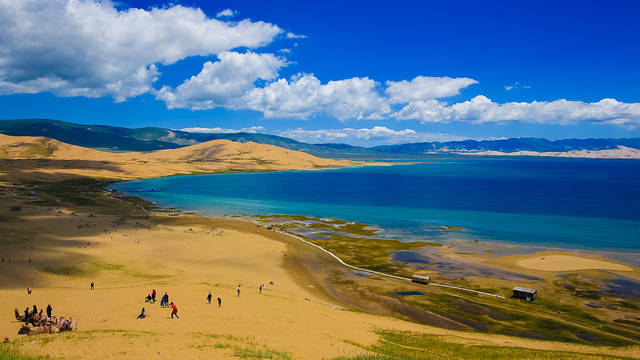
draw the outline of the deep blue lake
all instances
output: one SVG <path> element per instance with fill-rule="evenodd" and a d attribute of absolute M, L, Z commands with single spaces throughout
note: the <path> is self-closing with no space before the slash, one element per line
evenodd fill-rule
<path fill-rule="evenodd" d="M 136 195 L 164 206 L 196 211 L 211 215 L 231 214 L 244 215 L 275 214 L 292 214 L 319 217 L 331 217 L 379 225 L 387 236 L 403 240 L 448 241 L 454 239 L 503 241 L 520 244 L 585 249 L 640 250 L 640 160 L 561 159 L 547 158 L 437 158 L 410 165 L 379 166 L 311 171 L 293 171 L 239 174 L 194 175 L 160 178 L 114 184 L 112 188 L 125 192 L 156 188 L 160 192 L 135 192 Z M 438 226 L 462 226 L 463 231 L 442 231 Z"/>

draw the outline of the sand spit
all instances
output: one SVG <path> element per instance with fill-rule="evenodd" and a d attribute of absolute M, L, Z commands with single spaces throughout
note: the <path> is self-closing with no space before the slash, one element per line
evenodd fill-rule
<path fill-rule="evenodd" d="M 566 271 L 589 270 L 603 270 L 626 271 L 635 271 L 631 267 L 610 261 L 599 260 L 571 255 L 564 255 L 554 254 L 543 256 L 536 254 L 538 256 L 522 259 L 516 261 L 516 264 L 522 267 L 530 269 L 546 271 Z"/>
<path fill-rule="evenodd" d="M 554 157 L 581 158 L 623 159 L 640 159 L 640 150 L 623 146 L 619 146 L 615 149 L 603 150 L 574 150 L 566 152 L 546 152 L 524 151 L 510 152 L 510 153 L 495 151 L 463 152 L 459 152 L 457 153 L 463 155 L 492 156 L 531 156 Z"/>

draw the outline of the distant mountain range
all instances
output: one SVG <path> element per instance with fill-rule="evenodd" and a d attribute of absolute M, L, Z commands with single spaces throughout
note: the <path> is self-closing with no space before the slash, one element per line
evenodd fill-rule
<path fill-rule="evenodd" d="M 540 138 L 513 138 L 497 140 L 472 140 L 441 142 L 428 142 L 378 146 L 370 148 L 335 143 L 321 144 L 310 144 L 279 136 L 259 133 L 194 133 L 155 127 L 135 128 L 137 129 L 102 125 L 86 125 L 47 119 L 21 119 L 17 120 L 0 120 L 0 133 L 16 136 L 45 136 L 70 144 L 115 152 L 128 151 L 150 151 L 162 149 L 171 149 L 213 140 L 224 139 L 243 143 L 251 141 L 262 144 L 267 144 L 304 152 L 323 157 L 359 158 L 368 157 L 413 157 L 428 154 L 447 154 L 465 152 L 480 152 L 491 151 L 509 153 L 521 151 L 542 152 L 564 152 L 586 150 L 594 151 L 615 149 L 621 146 L 640 150 L 640 138 L 604 139 L 569 139 L 552 141 Z"/>

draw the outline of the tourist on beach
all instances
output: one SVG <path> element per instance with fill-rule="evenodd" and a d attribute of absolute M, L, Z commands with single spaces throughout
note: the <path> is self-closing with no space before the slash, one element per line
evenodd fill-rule
<path fill-rule="evenodd" d="M 32 310 L 32 316 L 34 316 L 38 314 L 38 310 L 36 305 L 34 303 Z"/>
<path fill-rule="evenodd" d="M 261 284 L 259 287 L 259 293 L 262 294 L 263 289 L 264 285 L 265 284 Z"/>
<path fill-rule="evenodd" d="M 50 320 L 52 317 L 52 309 L 51 304 L 48 304 L 47 308 L 46 309 L 47 316 Z"/>
<path fill-rule="evenodd" d="M 90 290 L 94 290 L 95 289 L 93 280 L 90 285 Z"/>
<path fill-rule="evenodd" d="M 28 287 L 27 289 L 27 293 L 30 295 L 32 293 L 32 289 Z"/>
<path fill-rule="evenodd" d="M 211 304 L 212 297 L 212 293 L 210 291 L 207 296 L 208 305 L 209 304 Z"/>
<path fill-rule="evenodd" d="M 156 291 L 154 288 L 152 291 L 151 297 L 152 295 L 152 302 L 155 303 L 156 299 Z"/>
<path fill-rule="evenodd" d="M 145 302 L 152 302 L 152 295 L 150 294 L 148 294 L 145 299 Z"/>
<path fill-rule="evenodd" d="M 146 318 L 146 311 L 144 307 L 142 307 L 141 312 L 138 316 L 137 319 L 142 319 Z"/>
<path fill-rule="evenodd" d="M 179 318 L 178 313 L 178 309 L 176 305 L 172 302 L 171 304 L 172 310 L 171 314 L 171 318 L 175 317 L 174 316 L 174 314 L 176 318 Z"/>
<path fill-rule="evenodd" d="M 219 307 L 221 307 L 221 305 L 222 301 L 220 295 L 219 297 L 218 295 L 217 300 Z"/>
<path fill-rule="evenodd" d="M 24 320 L 25 324 L 29 322 L 30 314 L 28 306 L 27 306 L 25 310 L 24 311 Z"/>
<path fill-rule="evenodd" d="M 237 295 L 239 298 L 240 294 L 240 284 L 237 289 Z"/>

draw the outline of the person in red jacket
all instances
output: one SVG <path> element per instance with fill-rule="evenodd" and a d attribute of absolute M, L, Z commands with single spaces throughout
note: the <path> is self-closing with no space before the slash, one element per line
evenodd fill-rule
<path fill-rule="evenodd" d="M 172 309 L 171 318 L 175 317 L 174 316 L 174 314 L 176 318 L 179 318 L 178 314 L 176 313 L 178 313 L 178 309 L 176 305 L 172 302 L 171 305 Z"/>
<path fill-rule="evenodd" d="M 156 297 L 157 294 L 155 289 L 153 289 L 151 294 L 152 298 L 152 302 L 155 303 Z"/>

